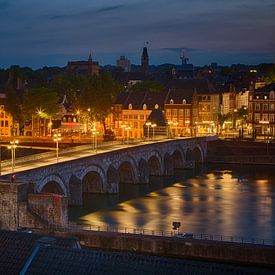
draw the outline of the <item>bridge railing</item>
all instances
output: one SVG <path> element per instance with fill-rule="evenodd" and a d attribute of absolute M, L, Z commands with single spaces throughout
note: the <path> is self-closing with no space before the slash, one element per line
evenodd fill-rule
<path fill-rule="evenodd" d="M 161 236 L 177 238 L 190 239 L 210 241 L 229 242 L 234 243 L 245 244 L 264 245 L 271 246 L 275 246 L 275 240 L 269 239 L 250 238 L 246 237 L 234 236 L 229 236 L 213 234 L 191 234 L 189 233 L 185 235 L 183 232 L 174 230 L 169 231 L 159 230 L 153 230 L 141 228 L 122 227 L 118 227 L 106 225 L 101 225 L 79 224 L 70 224 L 69 229 L 70 231 L 77 230 L 85 230 L 103 232 L 110 232 L 128 234 L 132 234 L 152 236 Z"/>

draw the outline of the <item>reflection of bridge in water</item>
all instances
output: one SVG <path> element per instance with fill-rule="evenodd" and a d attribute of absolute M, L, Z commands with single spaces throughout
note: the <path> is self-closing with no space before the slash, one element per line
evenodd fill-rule
<path fill-rule="evenodd" d="M 151 175 L 158 176 L 167 175 L 174 175 L 174 169 L 192 168 L 196 162 L 204 162 L 207 152 L 207 142 L 209 138 L 205 137 L 200 138 L 180 139 L 159 142 L 137 146 L 119 149 L 94 155 L 88 156 L 35 168 L 17 173 L 17 179 L 23 182 L 33 183 L 35 192 L 46 192 L 62 194 L 68 197 L 70 205 L 78 205 L 82 203 L 82 193 L 118 193 L 120 183 L 131 183 L 135 184 L 142 183 L 148 183 Z"/>

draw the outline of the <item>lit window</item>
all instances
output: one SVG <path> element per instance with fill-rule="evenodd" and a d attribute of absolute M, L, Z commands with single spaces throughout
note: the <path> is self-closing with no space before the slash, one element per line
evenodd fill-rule
<path fill-rule="evenodd" d="M 155 104 L 155 109 L 158 109 L 159 107 L 159 105 L 157 104 Z"/>
<path fill-rule="evenodd" d="M 182 103 L 185 104 L 186 104 L 186 99 L 183 99 Z"/>
<path fill-rule="evenodd" d="M 143 104 L 143 110 L 146 110 L 147 109 L 147 105 L 145 104 Z"/>
<path fill-rule="evenodd" d="M 174 100 L 172 99 L 170 99 L 170 104 L 174 104 Z"/>
<path fill-rule="evenodd" d="M 132 104 L 129 104 L 128 107 L 129 110 L 132 110 Z"/>

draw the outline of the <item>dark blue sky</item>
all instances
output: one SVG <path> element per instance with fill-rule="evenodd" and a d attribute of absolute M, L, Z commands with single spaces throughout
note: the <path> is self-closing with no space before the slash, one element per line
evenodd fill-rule
<path fill-rule="evenodd" d="M 255 64 L 263 62 L 275 62 L 275 0 L 269 0 L 105 0 L 57 0 L 53 1 L 35 0 L 0 0 L 0 67 L 8 67 L 13 64 L 25 65 L 37 68 L 45 65 L 50 66 L 56 65 L 65 66 L 68 60 L 77 60 L 86 59 L 91 50 L 94 59 L 101 64 L 115 64 L 116 59 L 121 55 L 126 55 L 134 63 L 139 64 L 141 51 L 145 41 L 149 41 L 150 64 L 179 63 L 180 48 L 186 48 L 190 62 L 196 65 L 203 65 L 215 61 L 221 64 L 243 63 L 250 64 Z"/>

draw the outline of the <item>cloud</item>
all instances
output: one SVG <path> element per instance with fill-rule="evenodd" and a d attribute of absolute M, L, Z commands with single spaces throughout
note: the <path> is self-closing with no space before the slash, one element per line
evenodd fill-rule
<path fill-rule="evenodd" d="M 107 12 L 120 9 L 124 7 L 126 5 L 116 5 L 114 6 L 110 6 L 98 9 L 97 8 L 97 12 L 101 13 L 102 12 Z"/>

